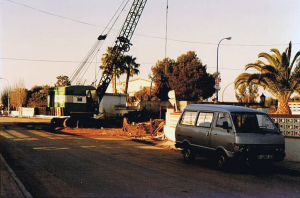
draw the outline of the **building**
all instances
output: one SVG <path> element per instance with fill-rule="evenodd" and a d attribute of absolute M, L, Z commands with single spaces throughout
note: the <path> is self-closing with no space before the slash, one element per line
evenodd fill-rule
<path fill-rule="evenodd" d="M 300 112 L 300 102 L 289 102 L 289 106 L 291 110 L 292 114 L 298 114 L 299 116 Z"/>
<path fill-rule="evenodd" d="M 134 94 L 144 88 L 144 87 L 149 88 L 151 87 L 151 82 L 152 81 L 144 79 L 138 78 L 134 79 L 129 80 L 128 87 L 128 95 L 130 96 L 134 96 Z M 125 92 L 126 82 L 127 81 L 123 81 L 116 84 L 117 89 L 117 93 L 123 93 Z M 153 86 L 154 86 L 154 82 L 152 85 Z"/>

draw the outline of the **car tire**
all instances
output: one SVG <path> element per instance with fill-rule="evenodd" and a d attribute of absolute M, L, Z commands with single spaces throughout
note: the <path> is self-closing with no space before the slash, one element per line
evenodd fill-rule
<path fill-rule="evenodd" d="M 217 152 L 216 162 L 217 160 L 217 165 L 219 169 L 224 170 L 228 168 L 228 159 L 227 155 L 223 152 L 219 152 L 218 154 Z"/>
<path fill-rule="evenodd" d="M 195 153 L 191 148 L 190 146 L 186 146 L 183 148 L 182 155 L 183 153 L 183 158 L 186 163 L 190 163 L 194 161 L 195 159 Z"/>

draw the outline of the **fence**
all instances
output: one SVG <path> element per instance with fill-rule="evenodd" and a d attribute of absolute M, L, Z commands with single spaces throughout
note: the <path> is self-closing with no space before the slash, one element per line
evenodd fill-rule
<path fill-rule="evenodd" d="M 273 120 L 274 122 L 279 124 L 281 133 L 285 136 L 288 137 L 300 137 L 300 115 L 286 115 L 274 114 L 270 114 L 270 116 Z"/>

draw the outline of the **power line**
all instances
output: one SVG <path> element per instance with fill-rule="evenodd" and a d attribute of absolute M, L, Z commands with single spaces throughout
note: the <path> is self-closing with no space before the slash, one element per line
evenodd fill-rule
<path fill-rule="evenodd" d="M 56 60 L 49 60 L 33 59 L 27 59 L 11 58 L 0 58 L 1 59 L 5 60 L 22 61 L 40 62 L 44 62 L 57 63 L 82 63 L 79 61 L 72 61 Z M 243 69 L 226 68 L 225 68 L 221 68 L 219 69 L 228 70 L 233 70 L 246 71 Z M 154 65 L 157 63 L 142 63 L 140 64 L 147 65 Z M 85 62 L 90 64 L 93 63 L 98 63 L 96 62 Z M 214 67 L 206 67 L 209 68 L 216 68 Z"/>
<path fill-rule="evenodd" d="M 59 62 L 64 63 L 82 63 L 79 61 L 71 61 L 55 60 L 49 60 L 33 59 L 28 59 L 12 58 L 0 58 L 0 59 L 7 60 L 20 61 L 24 61 L 39 62 L 56 62 L 61 63 Z"/>
<path fill-rule="evenodd" d="M 46 14 L 54 16 L 68 20 L 86 25 L 103 28 L 105 28 L 105 27 L 89 23 L 81 21 L 67 17 L 61 15 L 55 14 L 45 11 L 39 9 L 20 3 L 9 0 L 7 0 L 7 1 L 36 11 Z M 226 46 L 230 46 L 249 47 L 258 47 L 277 46 L 285 46 L 288 44 L 222 44 L 222 45 Z M 185 43 L 199 44 L 208 45 L 217 45 L 217 43 L 206 42 L 196 41 L 192 41 L 176 39 L 170 39 L 168 38 L 167 40 L 170 41 L 180 42 Z M 135 33 L 134 35 L 144 37 L 158 39 L 166 40 L 165 37 L 152 36 L 148 35 L 140 34 Z M 291 45 L 300 45 L 300 43 L 295 43 Z M 115 31 L 119 31 L 119 30 L 108 28 L 109 29 Z"/>
<path fill-rule="evenodd" d="M 6 0 L 12 3 L 17 4 L 30 9 L 40 12 L 42 12 L 42 13 L 54 16 L 68 20 L 79 23 L 91 26 L 104 28 L 106 27 L 96 25 L 94 24 L 89 23 L 85 22 L 70 18 L 56 14 L 51 13 L 46 11 L 41 10 L 27 5 L 20 3 L 9 0 Z"/>

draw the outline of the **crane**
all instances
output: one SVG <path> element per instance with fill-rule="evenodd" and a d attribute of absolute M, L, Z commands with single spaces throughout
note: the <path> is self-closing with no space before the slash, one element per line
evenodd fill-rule
<path fill-rule="evenodd" d="M 130 41 L 136 28 L 147 1 L 148 0 L 133 0 L 131 7 L 123 25 L 112 49 L 111 54 L 108 60 L 99 83 L 96 88 L 94 86 L 74 85 L 67 86 L 61 87 L 54 87 L 49 89 L 48 107 L 56 107 L 63 108 L 62 113 L 58 114 L 69 115 L 74 118 L 78 119 L 91 117 L 95 114 L 99 114 L 99 106 L 111 81 L 113 74 L 113 69 L 117 62 L 119 57 L 130 50 Z M 93 55 L 95 51 L 98 47 L 105 39 L 107 35 L 100 35 L 95 43 L 74 74 L 71 80 L 73 82 Z"/>
<path fill-rule="evenodd" d="M 99 105 L 111 81 L 113 73 L 113 68 L 114 66 L 117 62 L 119 57 L 130 50 L 130 45 L 131 45 L 130 41 L 137 26 L 139 20 L 146 4 L 147 0 L 134 0 L 120 32 L 115 42 L 115 44 L 113 48 L 111 53 L 112 55 L 107 62 L 109 63 L 105 68 L 103 72 L 102 76 L 97 87 L 97 92 Z"/>

